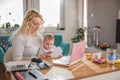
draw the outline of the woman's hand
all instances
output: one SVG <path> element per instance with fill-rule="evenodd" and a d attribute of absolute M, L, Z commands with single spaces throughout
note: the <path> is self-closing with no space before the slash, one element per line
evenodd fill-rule
<path fill-rule="evenodd" d="M 38 57 L 41 58 L 45 58 L 45 56 L 46 55 L 42 54 Z"/>
<path fill-rule="evenodd" d="M 51 58 L 51 54 L 53 52 L 47 52 L 49 53 L 45 53 L 41 55 L 40 54 L 40 58 Z M 52 57 L 54 59 L 58 59 L 62 58 L 62 55 L 60 54 L 56 57 Z"/>
<path fill-rule="evenodd" d="M 45 52 L 45 57 L 51 57 L 51 53 L 53 52 L 47 52 L 46 54 Z"/>
<path fill-rule="evenodd" d="M 42 54 L 38 57 L 41 58 L 50 58 L 51 57 L 51 53 L 53 52 L 49 52 Z"/>

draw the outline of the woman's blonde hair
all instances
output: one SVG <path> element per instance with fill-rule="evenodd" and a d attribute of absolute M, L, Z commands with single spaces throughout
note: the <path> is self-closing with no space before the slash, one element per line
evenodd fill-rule
<path fill-rule="evenodd" d="M 30 26 L 31 28 L 31 23 L 33 22 L 33 18 L 38 17 L 41 19 L 41 24 L 40 24 L 41 26 L 44 22 L 43 17 L 42 19 L 42 15 L 40 15 L 37 11 L 33 10 L 29 10 L 26 14 L 21 27 L 17 33 L 16 34 L 22 33 L 23 34 L 27 35 L 30 34 L 28 33 L 32 31 L 31 30 Z"/>

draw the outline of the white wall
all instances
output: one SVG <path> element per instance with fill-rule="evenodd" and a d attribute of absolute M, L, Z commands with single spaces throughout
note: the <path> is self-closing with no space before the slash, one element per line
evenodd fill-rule
<path fill-rule="evenodd" d="M 120 0 L 88 0 L 88 24 L 91 28 L 91 34 L 93 31 L 93 27 L 97 25 L 102 27 L 101 31 L 100 32 L 99 39 L 99 43 L 106 42 L 108 42 L 112 48 L 116 48 L 116 20 L 118 17 L 118 11 L 120 8 Z M 92 15 L 94 16 L 91 16 Z"/>
<path fill-rule="evenodd" d="M 91 35 L 93 32 L 92 28 L 97 25 L 101 26 L 102 28 L 102 29 L 99 36 L 99 43 L 106 42 L 108 42 L 112 48 L 116 48 L 117 46 L 115 41 L 116 35 L 116 20 L 118 17 L 118 11 L 120 8 L 120 0 L 103 0 L 105 1 L 99 0 L 88 0 L 88 26 L 92 27 L 91 28 Z M 63 31 L 58 31 L 53 33 L 62 34 L 63 36 L 63 40 L 67 42 L 71 43 L 71 39 L 74 35 L 75 34 L 75 30 L 79 27 L 80 27 L 81 21 L 82 23 L 81 18 L 81 0 L 69 0 L 65 0 L 65 30 Z M 91 14 L 93 14 L 93 17 L 91 17 Z M 78 1 L 78 3 L 76 2 Z M 78 6 L 80 7 L 77 7 Z"/>

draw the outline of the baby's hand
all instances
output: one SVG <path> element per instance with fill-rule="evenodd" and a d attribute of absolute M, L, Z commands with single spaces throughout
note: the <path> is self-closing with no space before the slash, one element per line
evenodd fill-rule
<path fill-rule="evenodd" d="M 59 59 L 62 58 L 62 55 L 59 55 L 58 57 Z"/>
<path fill-rule="evenodd" d="M 45 58 L 45 54 L 42 54 L 38 57 L 41 58 Z"/>
<path fill-rule="evenodd" d="M 49 53 L 45 53 L 45 57 L 52 57 L 50 56 L 52 52 L 47 52 Z"/>

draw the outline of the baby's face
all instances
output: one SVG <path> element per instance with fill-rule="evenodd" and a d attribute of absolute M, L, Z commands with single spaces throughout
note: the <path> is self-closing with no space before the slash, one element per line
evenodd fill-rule
<path fill-rule="evenodd" d="M 54 40 L 45 40 L 47 41 L 43 41 L 43 47 L 48 50 L 52 49 L 54 44 Z"/>

